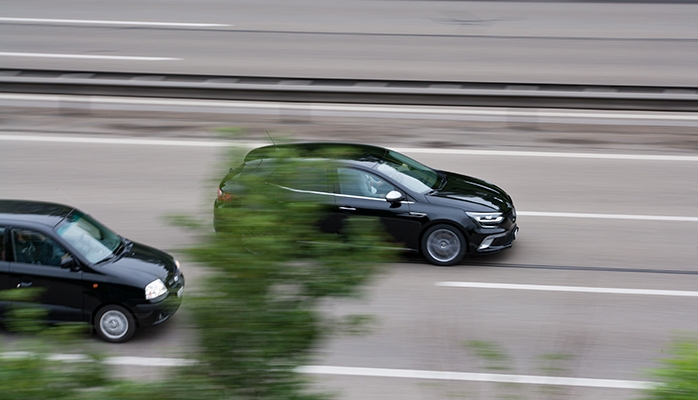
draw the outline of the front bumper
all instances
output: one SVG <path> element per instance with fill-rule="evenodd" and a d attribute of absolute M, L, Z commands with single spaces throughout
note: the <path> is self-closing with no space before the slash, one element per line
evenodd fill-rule
<path fill-rule="evenodd" d="M 176 295 L 168 295 L 168 297 L 158 303 L 146 304 L 140 304 L 135 306 L 134 315 L 139 326 L 143 328 L 154 326 L 160 324 L 170 318 L 179 308 L 181 304 L 181 297 L 176 297 Z"/>
<path fill-rule="evenodd" d="M 517 225 L 514 224 L 512 228 L 509 230 L 485 236 L 477 245 L 476 252 L 479 253 L 490 253 L 500 251 L 505 249 L 511 247 L 518 234 L 519 229 Z"/>
<path fill-rule="evenodd" d="M 134 315 L 140 327 L 148 327 L 157 325 L 163 323 L 173 315 L 181 306 L 184 288 L 184 276 L 180 272 L 167 281 L 168 291 L 167 296 L 160 301 L 137 304 L 134 310 Z"/>

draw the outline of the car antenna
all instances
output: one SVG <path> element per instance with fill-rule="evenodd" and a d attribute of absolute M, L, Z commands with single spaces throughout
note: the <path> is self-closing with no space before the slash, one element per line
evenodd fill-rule
<path fill-rule="evenodd" d="M 273 139 L 272 137 L 268 131 L 269 130 L 265 130 L 265 131 L 269 137 L 273 144 L 276 149 L 276 144 Z"/>

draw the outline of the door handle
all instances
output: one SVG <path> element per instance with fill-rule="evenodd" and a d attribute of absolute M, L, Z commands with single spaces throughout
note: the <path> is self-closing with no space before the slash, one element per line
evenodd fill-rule
<path fill-rule="evenodd" d="M 33 282 L 29 281 L 31 282 L 19 282 L 16 287 L 19 288 L 27 287 L 31 287 L 33 283 Z"/>
<path fill-rule="evenodd" d="M 340 205 L 339 209 L 345 211 L 356 211 L 356 208 L 353 207 L 341 206 Z"/>

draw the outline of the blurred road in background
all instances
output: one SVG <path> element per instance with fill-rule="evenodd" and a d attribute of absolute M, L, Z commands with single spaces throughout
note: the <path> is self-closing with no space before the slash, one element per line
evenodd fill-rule
<path fill-rule="evenodd" d="M 105 71 L 325 78 L 390 79 L 489 82 L 598 84 L 697 87 L 698 81 L 698 5 L 694 2 L 571 2 L 397 1 L 252 0 L 238 1 L 129 1 L 110 2 L 74 1 L 57 6 L 50 0 L 4 3 L 0 15 L 0 68 Z"/>

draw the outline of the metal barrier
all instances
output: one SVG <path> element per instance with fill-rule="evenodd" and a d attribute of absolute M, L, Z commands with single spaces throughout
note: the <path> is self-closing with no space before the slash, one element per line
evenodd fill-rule
<path fill-rule="evenodd" d="M 667 111 L 698 111 L 698 88 L 545 84 L 364 80 L 187 75 L 71 71 L 0 69 L 0 93 L 19 93 L 146 97 L 291 102 L 455 106 L 518 107 Z"/>

